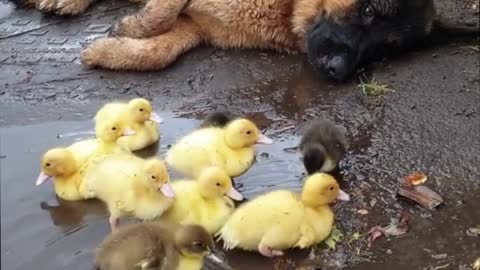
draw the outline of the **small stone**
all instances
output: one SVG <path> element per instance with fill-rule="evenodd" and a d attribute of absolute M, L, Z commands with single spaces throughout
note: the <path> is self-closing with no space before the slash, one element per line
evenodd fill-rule
<path fill-rule="evenodd" d="M 269 158 L 270 156 L 270 154 L 265 152 L 262 152 L 260 155 L 260 157 L 265 158 Z"/>
<path fill-rule="evenodd" d="M 447 254 L 438 254 L 434 255 L 430 255 L 433 256 L 431 257 L 438 260 L 445 259 L 447 258 Z"/>

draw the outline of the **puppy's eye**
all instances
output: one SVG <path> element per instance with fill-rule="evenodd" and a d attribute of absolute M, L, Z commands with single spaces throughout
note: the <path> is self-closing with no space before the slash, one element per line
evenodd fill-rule
<path fill-rule="evenodd" d="M 116 127 L 112 127 L 111 130 L 115 131 L 117 128 Z"/>
<path fill-rule="evenodd" d="M 369 19 L 373 18 L 375 14 L 374 15 L 374 11 L 373 8 L 369 5 L 367 6 L 363 9 L 363 16 Z"/>
<path fill-rule="evenodd" d="M 46 167 L 50 167 L 52 165 L 50 163 L 46 163 L 45 165 Z"/>
<path fill-rule="evenodd" d="M 142 108 L 140 108 L 139 111 L 142 112 L 145 110 Z"/>

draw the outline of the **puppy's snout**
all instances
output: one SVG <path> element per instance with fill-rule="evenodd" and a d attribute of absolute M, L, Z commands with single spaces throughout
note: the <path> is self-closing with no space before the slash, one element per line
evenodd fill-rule
<path fill-rule="evenodd" d="M 328 76 L 329 76 L 335 79 L 343 79 L 345 76 L 347 72 L 347 67 L 345 58 L 340 56 L 334 56 L 327 60 L 326 59 L 325 69 L 327 72 Z"/>

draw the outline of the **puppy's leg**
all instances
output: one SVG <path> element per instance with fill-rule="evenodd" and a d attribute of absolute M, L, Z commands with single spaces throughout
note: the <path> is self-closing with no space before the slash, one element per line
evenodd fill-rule
<path fill-rule="evenodd" d="M 112 36 L 122 36 L 136 38 L 142 38 L 154 36 L 161 34 L 169 30 L 174 24 L 178 16 L 184 7 L 188 0 L 149 0 L 143 9 L 136 14 L 127 16 L 121 19 L 121 21 L 114 26 L 111 32 Z"/>
<path fill-rule="evenodd" d="M 190 49 L 199 45 L 203 40 L 203 36 L 199 27 L 188 18 L 180 17 L 170 31 L 158 36 L 144 39 L 135 39 L 123 37 L 119 38 L 105 38 L 94 41 L 91 45 L 84 50 L 81 56 L 82 63 L 91 67 L 98 67 L 115 70 L 137 70 L 141 71 L 162 69 L 172 63 L 182 54 Z"/>

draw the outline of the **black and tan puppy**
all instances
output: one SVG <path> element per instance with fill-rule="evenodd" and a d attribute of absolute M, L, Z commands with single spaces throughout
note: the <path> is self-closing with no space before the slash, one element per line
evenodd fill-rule
<path fill-rule="evenodd" d="M 331 121 L 322 119 L 313 121 L 307 126 L 300 142 L 300 149 L 302 153 L 303 161 L 305 167 L 309 175 L 318 172 L 331 172 L 337 168 L 338 164 L 345 154 L 347 146 L 345 135 L 345 130 Z"/>
<path fill-rule="evenodd" d="M 190 225 L 180 226 L 176 229 L 159 222 L 149 222 L 149 223 L 126 225 L 111 234 L 98 246 L 95 258 L 95 270 L 132 270 L 136 269 L 167 270 L 200 270 L 203 264 L 204 257 L 208 256 L 217 262 L 222 257 L 217 254 L 212 238 L 203 227 L 196 225 Z"/>
<path fill-rule="evenodd" d="M 372 57 L 378 57 L 384 52 L 396 52 L 424 40 L 436 26 L 433 0 L 243 0 L 239 1 L 223 0 L 149 0 L 144 8 L 137 14 L 124 17 L 114 28 L 113 34 L 117 36 L 99 39 L 86 48 L 81 55 L 82 63 L 88 66 L 117 70 L 153 70 L 162 69 L 173 63 L 181 55 L 203 43 L 222 48 L 248 48 L 269 49 L 286 52 L 299 52 L 307 54 L 309 60 L 318 71 L 336 80 L 345 80 L 360 63 L 367 61 Z M 466 33 L 478 35 L 478 29 L 471 29 Z"/>

